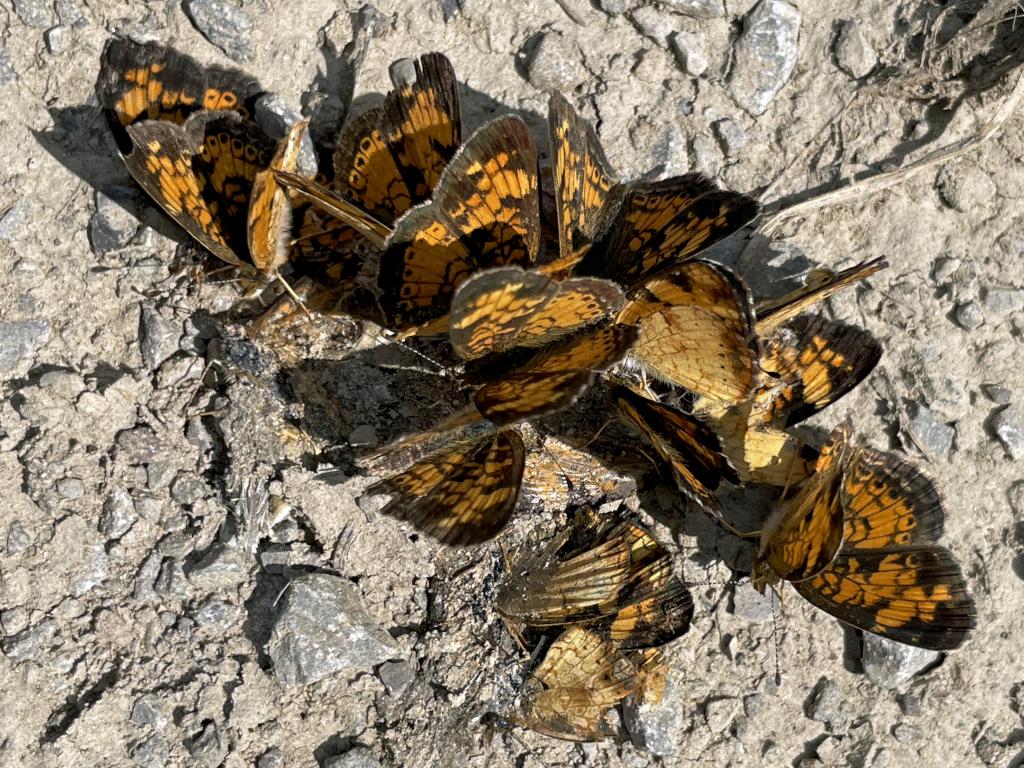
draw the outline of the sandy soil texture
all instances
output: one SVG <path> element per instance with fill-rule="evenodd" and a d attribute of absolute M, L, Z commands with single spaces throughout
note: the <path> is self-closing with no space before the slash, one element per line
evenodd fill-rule
<path fill-rule="evenodd" d="M 580 498 L 625 498 L 676 549 L 698 605 L 693 629 L 666 650 L 672 674 L 665 704 L 620 743 L 580 746 L 487 724 L 521 679 L 523 658 L 490 605 L 504 563 L 497 545 L 448 552 L 378 512 L 381 501 L 361 494 L 373 477 L 354 460 L 454 406 L 451 386 L 419 359 L 343 318 L 293 326 L 253 343 L 229 314 L 243 286 L 181 266 L 197 253 L 140 195 L 123 168 L 93 96 L 100 51 L 112 35 L 165 42 L 206 62 L 242 66 L 279 97 L 270 113 L 311 115 L 320 139 L 389 90 L 389 63 L 436 49 L 450 55 L 459 77 L 468 130 L 505 111 L 523 115 L 543 146 L 546 89 L 559 88 L 594 122 L 612 163 L 627 178 L 702 170 L 725 185 L 789 205 L 858 174 L 871 176 L 976 135 L 1012 93 L 1024 37 L 1024 14 L 1014 2 L 778 0 L 377 0 L 374 6 L 355 0 L 0 0 L 0 498 L 0 764 L 14 766 L 601 766 L 1017 766 L 1024 756 L 1024 108 L 1010 115 L 994 138 L 950 161 L 779 222 L 768 237 L 746 233 L 712 255 L 737 267 L 760 295 L 779 294 L 816 266 L 837 269 L 884 254 L 892 267 L 829 302 L 829 314 L 870 329 L 886 348 L 880 366 L 859 389 L 812 422 L 818 434 L 849 416 L 861 442 L 906 455 L 936 479 L 947 501 L 946 537 L 979 602 L 978 631 L 957 652 L 878 661 L 888 653 L 786 591 L 776 610 L 748 586 L 750 551 L 684 505 L 654 474 L 616 475 L 645 464 L 627 430 L 616 433 L 623 463 L 592 467 L 561 454 Z M 530 490 L 504 540 L 510 548 L 553 533 L 567 494 L 547 430 L 531 436 Z M 569 413 L 560 420 L 580 434 L 601 424 Z M 764 509 L 745 498 L 742 513 L 755 525 Z"/>

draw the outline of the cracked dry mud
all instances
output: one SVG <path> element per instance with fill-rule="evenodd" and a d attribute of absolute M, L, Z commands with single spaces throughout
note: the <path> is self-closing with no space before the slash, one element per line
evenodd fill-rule
<path fill-rule="evenodd" d="M 898 658 L 786 592 L 777 610 L 735 577 L 751 553 L 694 512 L 682 517 L 676 493 L 625 477 L 605 481 L 590 467 L 577 492 L 623 496 L 652 516 L 662 541 L 676 540 L 698 607 L 692 631 L 666 650 L 672 673 L 665 706 L 645 714 L 650 742 L 576 746 L 522 731 L 491 731 L 479 716 L 500 704 L 521 677 L 521 655 L 489 604 L 503 561 L 495 544 L 451 553 L 378 514 L 380 501 L 360 496 L 371 480 L 353 461 L 383 443 L 429 422 L 452 392 L 420 359 L 367 337 L 344 318 L 297 325 L 289 339 L 254 344 L 226 318 L 239 286 L 178 268 L 181 236 L 134 191 L 92 97 L 100 51 L 111 33 L 167 43 L 206 62 L 237 62 L 279 96 L 277 113 L 314 115 L 322 127 L 380 98 L 393 60 L 439 49 L 450 56 L 459 75 L 468 130 L 502 110 L 521 114 L 542 137 L 547 87 L 574 94 L 623 175 L 707 171 L 728 187 L 788 199 L 899 157 L 970 137 L 1012 88 L 1013 56 L 963 57 L 975 69 L 921 68 L 921 25 L 939 11 L 921 2 L 585 0 L 376 2 L 4 0 L 0 4 L 0 144 L 5 170 L 0 187 L 0 638 L 0 764 L 35 766 L 599 766 L 1018 766 L 1024 758 L 1024 553 L 1024 110 L 1012 114 L 995 140 L 889 188 L 785 222 L 771 241 L 735 239 L 713 256 L 736 264 L 760 295 L 777 294 L 813 266 L 837 268 L 885 254 L 892 267 L 829 302 L 833 316 L 865 326 L 884 343 L 884 359 L 866 383 L 814 421 L 819 430 L 851 417 L 860 441 L 907 455 L 935 478 L 947 499 L 946 541 L 963 566 L 978 603 L 978 627 L 966 646 L 945 657 Z M 547 453 L 532 451 L 529 495 L 506 538 L 512 546 L 553 533 L 565 488 Z M 959 97 L 956 71 L 993 72 L 991 87 Z M 933 29 L 952 36 L 969 16 L 953 2 Z M 777 48 L 743 50 L 744 19 Z M 627 431 L 619 431 L 623 466 L 644 466 Z M 322 646 L 304 655 L 290 646 L 286 631 Z M 313 455 L 336 468 L 324 482 Z M 343 642 L 359 630 L 358 653 Z"/>

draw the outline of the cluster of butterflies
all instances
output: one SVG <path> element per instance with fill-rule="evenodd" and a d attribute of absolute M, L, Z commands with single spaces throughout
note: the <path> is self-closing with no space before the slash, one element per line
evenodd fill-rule
<path fill-rule="evenodd" d="M 259 84 L 238 71 L 204 66 L 165 47 L 114 40 L 103 53 L 97 91 L 131 175 L 167 213 L 212 254 L 250 276 L 286 285 L 290 300 L 314 312 L 342 313 L 373 322 L 401 336 L 447 336 L 471 402 L 430 429 L 399 442 L 398 447 L 430 446 L 406 469 L 371 486 L 370 492 L 393 495 L 385 510 L 449 546 L 488 541 L 502 530 L 516 509 L 527 457 L 520 423 L 569 408 L 589 387 L 603 387 L 616 413 L 651 444 L 683 494 L 732 529 L 717 497 L 722 484 L 774 486 L 778 500 L 761 530 L 754 580 L 762 588 L 784 579 L 811 603 L 857 628 L 921 647 L 943 650 L 959 647 L 974 624 L 975 608 L 958 565 L 939 544 L 945 512 L 933 484 L 915 468 L 890 454 L 852 445 L 850 427 L 843 424 L 818 448 L 789 430 L 851 390 L 870 373 L 882 353 L 878 342 L 863 329 L 807 312 L 814 304 L 886 266 L 878 259 L 820 279 L 777 299 L 757 301 L 731 270 L 697 255 L 752 222 L 758 203 L 694 173 L 657 181 L 622 181 L 614 174 L 591 127 L 561 94 L 551 94 L 548 119 L 555 215 L 545 215 L 534 138 L 520 117 L 501 115 L 464 139 L 455 72 L 443 54 L 423 55 L 378 106 L 343 125 L 330 160 L 314 179 L 296 171 L 305 122 L 274 142 L 253 119 Z M 687 631 L 693 608 L 685 585 L 673 574 L 671 558 L 635 520 L 597 520 L 590 516 L 511 574 L 497 609 L 512 623 L 539 635 L 564 627 L 524 686 L 518 722 L 562 738 L 591 739 L 608 735 L 607 711 L 630 693 L 656 696 L 663 673 L 657 647 Z"/>

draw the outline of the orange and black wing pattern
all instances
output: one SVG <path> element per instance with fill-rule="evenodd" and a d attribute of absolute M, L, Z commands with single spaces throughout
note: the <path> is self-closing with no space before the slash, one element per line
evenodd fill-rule
<path fill-rule="evenodd" d="M 401 84 L 388 94 L 381 106 L 370 110 L 347 124 L 339 137 L 333 161 L 334 184 L 345 198 L 389 226 L 405 211 L 429 198 L 447 164 L 456 153 L 462 141 L 459 96 L 454 70 L 446 56 L 432 52 L 415 61 L 415 80 Z"/>
<path fill-rule="evenodd" d="M 765 563 L 777 577 L 789 581 L 801 581 L 822 572 L 832 562 L 842 545 L 844 530 L 844 512 L 842 502 L 843 469 L 851 430 L 847 423 L 834 430 L 828 443 L 822 448 L 813 474 L 801 486 L 793 498 L 781 504 L 763 527 L 757 570 L 759 574 L 765 574 Z"/>
<path fill-rule="evenodd" d="M 273 274 L 289 260 L 292 220 L 292 205 L 285 190 L 272 171 L 294 172 L 297 166 L 302 141 L 309 123 L 305 121 L 293 124 L 279 145 L 271 161 L 270 169 L 259 171 L 254 178 L 248 212 L 247 233 L 249 256 L 256 269 L 266 274 Z"/>
<path fill-rule="evenodd" d="M 183 125 L 157 120 L 132 124 L 126 128 L 134 149 L 124 159 L 129 172 L 146 192 L 186 231 L 213 254 L 232 265 L 245 266 L 243 258 L 248 251 L 246 225 L 253 184 L 258 173 L 268 167 L 274 153 L 274 145 L 256 124 L 229 112 L 204 112 L 193 114 Z"/>
<path fill-rule="evenodd" d="M 540 244 L 540 218 L 536 151 L 529 130 L 521 120 L 510 116 L 496 119 L 481 128 L 470 138 L 446 168 L 430 202 L 415 207 L 400 217 L 381 257 L 378 278 L 379 301 L 387 327 L 408 331 L 447 316 L 456 289 L 466 278 L 484 268 L 509 265 L 530 266 L 535 262 Z"/>
<path fill-rule="evenodd" d="M 610 212 L 616 208 L 617 181 L 591 125 L 582 118 L 571 104 L 559 92 L 552 92 L 549 101 L 549 136 L 552 154 L 560 253 L 557 269 L 565 271 L 576 264 L 606 225 Z"/>
<path fill-rule="evenodd" d="M 672 467 L 677 484 L 682 492 L 702 506 L 717 508 L 718 504 L 715 493 L 724 479 L 734 483 L 740 482 L 736 472 L 722 451 L 720 440 L 713 430 L 695 417 L 679 409 L 644 397 L 623 384 L 613 384 L 610 390 L 610 395 L 620 414 L 651 443 L 661 458 Z"/>
<path fill-rule="evenodd" d="M 553 642 L 543 660 L 527 679 L 520 694 L 517 710 L 511 718 L 514 722 L 551 737 L 580 742 L 599 741 L 615 735 L 614 721 L 609 717 L 611 708 L 644 685 L 646 666 L 636 663 L 614 647 L 610 642 L 580 626 L 574 626 L 567 629 Z"/>
<path fill-rule="evenodd" d="M 617 210 L 606 226 L 604 232 L 592 245 L 574 269 L 574 274 L 613 278 L 627 288 L 632 288 L 691 258 L 744 227 L 756 217 L 759 207 L 753 199 L 740 193 L 715 189 L 709 180 L 697 173 L 655 182 L 639 182 L 629 185 Z"/>
<path fill-rule="evenodd" d="M 746 400 L 752 393 L 758 371 L 759 345 L 753 330 L 753 317 L 749 293 L 741 281 L 725 268 L 706 261 L 694 260 L 676 267 L 662 276 L 651 280 L 632 294 L 619 318 L 621 322 L 638 324 L 642 333 L 631 354 L 659 378 L 711 400 L 732 405 Z"/>
<path fill-rule="evenodd" d="M 778 298 L 759 302 L 756 307 L 757 329 L 759 334 L 766 335 L 782 324 L 841 290 L 853 285 L 888 267 L 888 263 L 883 256 L 869 261 L 862 262 L 838 273 L 826 272 L 812 276 L 805 285 Z"/>
<path fill-rule="evenodd" d="M 514 565 L 496 600 L 496 608 L 506 619 L 536 627 L 554 626 L 606 616 L 616 611 L 615 600 L 625 587 L 634 566 L 632 543 L 625 528 L 621 526 L 603 536 L 588 540 L 582 547 L 571 547 L 568 533 L 557 538 L 537 554 L 522 557 Z"/>
<path fill-rule="evenodd" d="M 507 619 L 531 627 L 547 627 L 581 622 L 620 648 L 628 649 L 660 646 L 684 634 L 689 628 L 693 613 L 692 599 L 686 586 L 673 572 L 672 559 L 647 530 L 633 521 L 626 520 L 615 524 L 577 524 L 557 538 L 537 555 L 524 557 L 514 566 L 496 601 L 497 610 Z"/>
<path fill-rule="evenodd" d="M 848 624 L 902 643 L 939 651 L 953 650 L 961 645 L 975 624 L 976 610 L 960 568 L 950 553 L 940 546 L 912 545 L 877 550 L 843 549 L 828 568 L 809 580 L 795 583 L 796 590 L 812 604 Z"/>
<path fill-rule="evenodd" d="M 449 338 L 455 352 L 464 359 L 475 359 L 515 347 L 541 347 L 585 326 L 615 314 L 623 304 L 624 296 L 620 288 L 612 282 L 593 278 L 579 278 L 557 281 L 538 272 L 514 267 L 499 267 L 474 275 L 461 285 L 453 301 L 449 325 Z"/>
<path fill-rule="evenodd" d="M 474 403 L 481 414 L 496 424 L 507 424 L 557 411 L 572 404 L 591 383 L 594 372 L 605 370 L 622 360 L 637 338 L 636 327 L 605 320 L 585 327 L 541 348 L 518 347 L 507 351 L 485 356 L 467 364 L 465 373 L 467 382 L 477 386 L 473 396 Z"/>
<path fill-rule="evenodd" d="M 104 48 L 96 90 L 101 107 L 105 110 L 123 154 L 129 154 L 133 148 L 125 129 L 130 125 L 147 120 L 160 120 L 182 125 L 190 115 L 201 110 L 235 110 L 244 117 L 252 117 L 256 98 L 264 92 L 258 82 L 239 70 L 200 64 L 190 57 L 155 43 L 138 44 L 128 40 L 115 39 L 109 41 Z"/>
<path fill-rule="evenodd" d="M 851 458 L 844 470 L 842 493 L 845 516 L 844 548 L 873 549 L 935 543 L 942 537 L 944 523 L 943 503 L 935 484 L 914 466 L 891 454 L 868 448 L 859 448 Z"/>
<path fill-rule="evenodd" d="M 881 358 L 882 350 L 880 343 L 866 330 L 817 315 L 801 315 L 776 328 L 765 340 L 761 366 L 765 374 L 755 396 L 753 411 L 758 423 L 784 428 L 794 425 L 818 412 L 852 390 L 869 375 Z"/>
<path fill-rule="evenodd" d="M 406 521 L 442 543 L 454 545 L 476 544 L 492 538 L 502 530 L 514 511 L 525 464 L 525 447 L 518 431 L 508 429 L 484 434 L 473 439 L 457 440 L 415 463 L 404 472 L 378 482 L 368 488 L 368 493 L 395 495 L 382 512 Z"/>

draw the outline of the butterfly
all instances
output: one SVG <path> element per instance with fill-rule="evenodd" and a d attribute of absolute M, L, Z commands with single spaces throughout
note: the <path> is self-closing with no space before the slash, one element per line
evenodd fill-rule
<path fill-rule="evenodd" d="M 389 228 L 372 217 L 381 249 L 376 269 L 376 298 L 382 325 L 405 334 L 437 334 L 446 332 L 449 308 L 458 287 L 468 278 L 484 268 L 509 265 L 532 266 L 540 249 L 540 221 L 536 150 L 528 128 L 518 117 L 507 116 L 495 119 L 477 130 L 448 162 L 429 200 L 404 212 Z M 357 206 L 355 215 L 349 211 L 354 204 L 329 191 L 318 189 L 318 197 L 308 197 L 349 225 L 365 227 L 368 215 Z M 280 174 L 283 183 L 293 184 L 294 176 Z"/>
<path fill-rule="evenodd" d="M 671 267 L 690 258 L 746 225 L 758 214 L 758 204 L 746 195 L 717 189 L 708 178 L 696 173 L 654 182 L 618 182 L 592 129 L 561 94 L 552 92 L 549 102 L 549 131 L 554 163 L 554 180 L 560 253 L 558 259 L 544 268 L 557 277 L 566 274 L 611 278 L 630 290 Z"/>
<path fill-rule="evenodd" d="M 520 557 L 510 572 L 496 599 L 496 608 L 506 619 L 530 627 L 547 627 L 579 623 L 623 649 L 649 648 L 662 645 L 687 633 L 693 616 L 693 601 L 685 585 L 673 572 L 672 559 L 647 530 L 633 521 L 616 522 L 598 518 L 591 509 L 581 514 L 575 526 L 565 531 L 537 553 Z"/>
<path fill-rule="evenodd" d="M 182 126 L 190 115 L 200 111 L 234 111 L 244 118 L 252 118 L 256 99 L 265 92 L 256 80 L 236 69 L 201 65 L 192 58 L 156 43 L 139 44 L 128 40 L 113 39 L 107 43 L 101 56 L 100 70 L 96 87 L 99 102 L 104 111 L 123 155 L 130 153 L 133 146 L 126 129 L 133 124 L 147 120 L 161 120 Z"/>
<path fill-rule="evenodd" d="M 836 274 L 824 269 L 813 272 L 805 285 L 777 298 L 758 302 L 756 306 L 757 331 L 760 336 L 766 336 L 773 330 L 794 317 L 843 289 L 856 284 L 889 266 L 887 261 L 883 256 L 875 259 L 859 263 Z"/>
<path fill-rule="evenodd" d="M 453 545 L 476 544 L 492 538 L 505 526 L 514 511 L 524 471 L 526 450 L 521 435 L 515 429 L 499 429 L 451 441 L 415 463 L 403 472 L 378 481 L 367 489 L 368 494 L 391 494 L 394 498 L 382 509 L 383 513 L 409 522 L 441 543 Z"/>
<path fill-rule="evenodd" d="M 609 281 L 590 278 L 571 278 L 560 282 L 534 271 L 508 267 L 483 271 L 463 283 L 452 302 L 449 337 L 456 353 L 466 359 L 463 379 L 473 390 L 473 404 L 478 414 L 496 424 L 506 424 L 550 413 L 570 405 L 590 383 L 595 371 L 603 371 L 621 360 L 637 338 L 636 328 L 613 320 L 624 299 L 620 288 Z"/>
<path fill-rule="evenodd" d="M 758 373 L 760 346 L 754 331 L 753 309 L 748 290 L 728 269 L 706 261 L 694 260 L 674 267 L 635 290 L 619 318 L 621 322 L 636 324 L 640 327 L 640 338 L 630 354 L 658 378 L 705 398 L 732 405 L 742 402 L 752 395 Z"/>
<path fill-rule="evenodd" d="M 543 661 L 535 668 L 525 682 L 518 698 L 516 709 L 509 718 L 514 722 L 550 737 L 579 742 L 598 741 L 614 736 L 616 732 L 615 723 L 610 717 L 611 710 L 630 694 L 642 690 L 648 675 L 654 675 L 662 662 L 656 651 L 645 654 L 624 654 L 609 641 L 581 626 L 575 625 L 564 630 L 548 649 Z"/>
<path fill-rule="evenodd" d="M 249 117 L 254 99 L 262 91 L 256 82 L 233 70 L 201 67 L 194 60 L 157 45 L 140 45 L 115 39 L 105 47 L 96 89 L 106 112 L 130 174 L 160 207 L 200 244 L 223 261 L 247 271 L 276 277 L 278 270 L 288 259 L 288 239 L 291 227 L 291 203 L 268 168 L 294 172 L 306 123 L 295 124 L 278 146 Z"/>
<path fill-rule="evenodd" d="M 721 442 L 715 432 L 696 417 L 680 409 L 643 396 L 624 384 L 615 383 L 610 386 L 609 394 L 620 415 L 645 437 L 665 462 L 672 468 L 677 485 L 683 493 L 703 507 L 718 509 L 715 493 L 723 480 L 738 484 L 739 477 L 727 457 L 723 454 Z"/>
<path fill-rule="evenodd" d="M 849 426 L 842 426 L 834 432 L 814 473 L 795 497 L 778 510 L 763 531 L 757 567 L 760 582 L 772 575 L 791 581 L 797 592 L 814 605 L 850 625 L 903 643 L 933 650 L 951 650 L 960 646 L 976 623 L 976 609 L 960 569 L 950 552 L 936 543 L 943 531 L 944 513 L 940 496 L 931 481 L 912 465 L 872 448 L 849 447 Z"/>
<path fill-rule="evenodd" d="M 326 265 L 320 279 L 327 285 L 354 277 L 363 265 L 358 256 L 356 232 L 376 246 L 383 244 L 397 220 L 405 212 L 429 198 L 444 169 L 462 143 L 461 108 L 454 70 L 448 58 L 439 53 L 429 53 L 414 61 L 414 78 L 395 84 L 380 106 L 370 109 L 345 124 L 338 136 L 329 174 L 319 182 L 292 174 L 282 174 L 282 180 L 301 198 L 313 204 L 302 212 L 300 228 L 295 240 L 296 258 L 307 265 L 320 262 Z"/>

